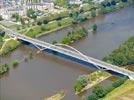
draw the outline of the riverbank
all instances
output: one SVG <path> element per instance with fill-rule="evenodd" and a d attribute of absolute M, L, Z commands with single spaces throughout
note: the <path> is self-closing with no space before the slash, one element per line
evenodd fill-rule
<path fill-rule="evenodd" d="M 69 25 L 62 26 L 52 30 L 45 32 L 41 34 L 36 35 L 36 38 L 38 38 L 42 36 L 47 35 L 51 33 L 59 30 L 67 27 L 71 25 L 72 24 L 67 24 Z"/>
<path fill-rule="evenodd" d="M 69 45 L 81 39 L 82 38 L 87 36 L 88 34 L 88 33 L 85 28 L 78 26 L 71 32 L 72 31 L 68 32 L 68 33 L 61 41 L 62 44 L 66 44 Z M 55 40 L 55 42 L 56 42 L 56 41 Z"/>
<path fill-rule="evenodd" d="M 134 64 L 134 50 L 133 52 L 134 46 L 134 36 L 131 37 L 122 44 L 110 54 L 106 56 L 103 60 L 107 62 L 115 65 L 122 66 L 130 65 Z"/>
<path fill-rule="evenodd" d="M 104 98 L 105 98 L 106 94 L 107 95 L 112 91 L 119 87 L 127 81 L 129 79 L 126 77 L 119 77 L 118 79 L 111 84 L 107 86 L 103 86 L 99 85 L 95 86 L 92 91 L 92 95 L 89 96 L 87 100 L 100 100 Z"/>
<path fill-rule="evenodd" d="M 100 99 L 101 100 L 125 100 L 123 99 L 128 100 L 133 100 L 134 96 L 134 81 L 128 80 L 126 82 L 119 87 L 115 89 L 111 92 L 107 94 L 104 98 Z"/>
<path fill-rule="evenodd" d="M 10 66 L 9 64 L 10 70 L 10 71 L 8 75 L 0 80 L 1 82 L 1 99 L 14 100 L 30 100 L 43 100 L 45 96 L 46 97 L 50 96 L 54 94 L 60 90 L 63 89 L 67 90 L 67 93 L 64 99 L 65 100 L 78 100 L 83 96 L 87 96 L 91 94 L 91 90 L 92 88 L 86 91 L 80 95 L 79 96 L 74 94 L 74 88 L 73 90 L 74 83 L 77 77 L 84 74 L 86 75 L 93 72 L 91 67 L 88 69 L 78 64 L 75 64 L 69 61 L 64 60 L 54 56 L 49 55 L 45 52 L 41 52 L 37 54 L 37 49 L 30 48 L 30 47 L 25 45 L 21 45 L 21 46 L 11 53 L 2 58 L 1 61 L 4 65 L 4 63 L 12 64 L 12 59 L 14 60 L 15 59 L 20 60 L 18 59 L 23 59 L 23 57 L 28 55 L 28 52 L 32 51 L 34 55 L 32 60 L 28 60 L 28 62 L 24 62 L 20 63 L 18 68 L 13 69 L 11 64 Z M 109 14 L 105 16 L 93 19 L 93 20 L 82 23 L 82 25 L 89 26 L 89 24 L 92 25 L 95 21 L 98 26 L 97 32 L 95 33 L 89 33 L 87 37 L 71 45 L 88 56 L 90 56 L 100 60 L 107 54 L 117 47 L 130 36 L 132 36 L 134 32 L 134 27 L 133 29 L 134 23 L 134 11 L 134 7 L 132 6 L 119 11 Z M 48 35 L 43 37 L 42 41 L 45 41 L 52 44 L 51 40 L 59 39 L 59 40 L 67 34 L 69 29 L 69 31 L 75 27 L 70 27 Z M 114 81 L 116 81 L 110 78 L 102 82 L 102 86 L 106 86 Z M 102 24 L 98 24 L 99 21 Z M 110 24 L 113 22 L 115 24 Z M 12 90 L 14 90 L 13 94 Z M 62 36 L 60 35 L 63 34 Z"/>
<path fill-rule="evenodd" d="M 104 71 L 97 70 L 99 71 L 96 71 L 88 75 L 84 75 L 80 76 L 79 77 L 76 82 L 74 87 L 75 91 L 76 96 L 77 95 L 85 91 L 86 90 L 87 90 L 92 87 L 98 84 L 108 78 L 112 76 L 112 75 Z"/>
<path fill-rule="evenodd" d="M 56 19 L 57 20 L 49 20 L 52 22 L 49 22 L 49 23 L 43 20 L 43 22 L 41 22 L 41 19 L 38 23 L 38 26 L 34 26 L 28 30 L 25 34 L 26 35 L 30 37 L 37 38 L 37 37 L 41 37 L 42 35 L 46 35 L 61 29 L 69 26 L 73 24 L 79 22 L 77 23 L 84 21 L 88 19 L 90 19 L 94 17 L 95 17 L 95 16 L 100 14 L 98 10 L 93 10 L 92 12 L 91 8 L 94 6 L 92 4 L 92 7 L 87 8 L 89 9 L 84 10 L 86 12 L 78 13 L 78 16 L 75 18 L 73 18 L 74 15 L 73 14 L 77 13 L 75 12 L 76 13 L 71 13 L 72 17 L 67 15 L 69 13 L 65 14 L 64 18 L 60 17 L 59 19 L 59 15 L 56 15 Z M 55 18 L 55 14 L 52 19 L 55 19 L 54 16 Z M 121 8 L 125 7 L 125 5 L 122 7 Z M 84 9 L 84 7 L 82 8 Z M 44 23 L 46 24 L 43 24 Z"/>
<path fill-rule="evenodd" d="M 65 96 L 65 92 L 63 91 L 61 91 L 52 96 L 44 99 L 45 100 L 63 100 L 63 99 Z"/>
<path fill-rule="evenodd" d="M 30 30 L 25 33 L 25 35 L 32 37 L 39 37 L 50 33 L 58 30 L 71 25 L 75 24 L 79 24 L 81 22 L 85 21 L 85 20 L 93 18 L 99 15 L 107 14 L 108 13 L 119 10 L 120 9 L 124 8 L 131 4 L 131 0 L 129 0 L 126 2 L 124 2 L 120 0 L 119 2 L 115 2 L 113 5 L 112 3 L 108 6 L 109 5 L 105 5 L 105 6 L 101 4 L 97 5 L 97 6 L 96 8 L 96 4 L 92 5 L 93 6 L 89 5 L 88 4 L 89 8 L 88 7 L 84 7 L 84 5 L 80 10 L 80 7 L 78 11 L 73 10 L 70 14 L 67 10 L 67 12 L 61 12 L 61 14 L 55 14 L 51 17 L 49 18 L 48 16 L 37 20 L 36 23 L 37 25 L 32 27 Z M 50 24 L 53 23 L 52 27 L 48 25 Z M 66 23 L 64 23 L 65 20 L 63 19 L 67 19 Z M 49 28 L 44 28 L 42 27 L 51 27 Z M 62 15 L 62 13 L 66 14 L 64 15 Z M 60 24 L 63 23 L 65 24 Z M 32 33 L 34 34 L 31 34 Z"/>
<path fill-rule="evenodd" d="M 4 64 L 0 66 L 0 77 L 1 79 L 2 75 L 7 74 L 5 73 L 9 72 L 9 66 L 6 64 Z"/>
<path fill-rule="evenodd" d="M 17 48 L 20 44 L 20 42 L 16 40 L 9 38 L 7 39 L 5 39 L 3 44 L 1 48 L 0 49 L 0 56 L 2 56 L 12 51 Z"/>

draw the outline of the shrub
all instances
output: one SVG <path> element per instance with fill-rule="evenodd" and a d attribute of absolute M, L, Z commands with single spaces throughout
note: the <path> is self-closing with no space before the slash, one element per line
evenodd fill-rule
<path fill-rule="evenodd" d="M 2 64 L 4 65 L 0 66 L 0 76 L 8 72 L 9 71 L 9 67 L 8 64 Z"/>
<path fill-rule="evenodd" d="M 68 33 L 67 36 L 66 36 L 62 39 L 61 43 L 65 44 L 69 44 L 75 41 L 80 39 L 81 38 L 86 36 L 88 32 L 83 28 L 81 27 L 77 27 L 76 30 Z"/>
<path fill-rule="evenodd" d="M 19 65 L 19 61 L 15 60 L 12 62 L 13 67 L 17 67 Z"/>
<path fill-rule="evenodd" d="M 95 32 L 97 29 L 97 24 L 94 24 L 92 27 L 92 28 Z"/>
<path fill-rule="evenodd" d="M 92 90 L 93 94 L 94 94 L 98 97 L 96 98 L 101 98 L 105 96 L 106 94 L 105 89 L 101 86 L 96 86 L 95 88 L 94 86 L 93 92 Z"/>
<path fill-rule="evenodd" d="M 99 86 L 99 85 L 93 88 L 92 95 L 91 94 L 88 98 L 88 100 L 97 100 L 104 97 L 106 95 L 114 89 L 118 87 L 124 83 L 128 78 L 126 77 L 122 77 L 124 78 L 120 78 L 114 82 L 110 85 L 106 87 Z"/>
<path fill-rule="evenodd" d="M 32 38 L 37 37 L 35 36 L 42 32 L 41 27 L 39 26 L 35 26 L 33 27 L 27 32 L 24 34 L 30 37 L 34 37 Z"/>
<path fill-rule="evenodd" d="M 38 26 L 42 25 L 42 22 L 37 22 L 37 25 L 40 25 Z"/>
<path fill-rule="evenodd" d="M 48 22 L 49 21 L 45 20 L 44 19 L 43 24 L 48 24 Z"/>
<path fill-rule="evenodd" d="M 115 89 L 116 88 L 123 84 L 128 78 L 126 77 L 122 77 L 124 78 L 120 78 L 116 81 L 112 83 L 112 85 Z"/>
<path fill-rule="evenodd" d="M 20 42 L 13 39 L 10 39 L 6 41 L 3 45 L 0 51 L 0 55 L 2 55 L 6 54 L 10 52 L 16 48 L 17 48 L 17 47 L 20 43 Z"/>
<path fill-rule="evenodd" d="M 96 17 L 96 10 L 91 10 L 91 15 L 92 17 Z"/>
<path fill-rule="evenodd" d="M 91 94 L 93 95 L 88 96 L 88 100 L 98 100 L 98 98 L 96 94 Z"/>
<path fill-rule="evenodd" d="M 134 55 L 133 51 L 134 45 L 134 36 L 133 36 L 129 38 L 126 42 L 119 46 L 120 47 L 115 50 L 109 55 L 105 57 L 104 58 L 103 60 L 110 63 L 117 65 L 122 65 L 122 66 L 130 64 L 134 64 Z"/>

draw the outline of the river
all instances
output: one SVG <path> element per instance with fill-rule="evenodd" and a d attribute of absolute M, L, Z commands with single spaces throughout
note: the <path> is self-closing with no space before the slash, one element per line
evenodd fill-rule
<path fill-rule="evenodd" d="M 65 100 L 80 100 L 79 96 L 75 96 L 74 94 L 73 87 L 75 81 L 79 75 L 86 74 L 90 73 L 94 71 L 94 69 L 89 69 L 85 68 L 81 65 L 71 62 L 62 59 L 48 54 L 43 52 L 38 54 L 37 55 L 37 50 L 31 48 L 23 45 L 10 54 L 4 57 L 0 58 L 1 62 L 0 63 L 8 63 L 10 66 L 10 73 L 0 79 L 0 96 L 1 100 L 43 100 L 44 97 L 50 96 L 59 91 L 63 89 L 65 89 L 67 93 Z M 101 59 L 108 54 L 114 49 L 116 48 L 124 41 L 130 36 L 134 35 L 134 7 L 130 5 L 130 7 L 124 9 L 117 12 L 111 13 L 104 16 L 100 16 L 82 23 L 80 24 L 88 29 L 93 23 L 97 23 L 98 27 L 97 32 L 95 33 L 89 33 L 89 35 L 85 38 L 71 45 L 74 47 L 84 53 L 95 58 L 100 59 Z M 46 36 L 43 36 L 38 39 L 51 43 L 54 40 L 60 41 L 68 32 L 69 31 L 73 30 L 75 26 L 71 26 L 55 32 Z M 12 62 L 15 58 L 16 59 L 22 60 L 25 55 L 26 57 L 31 50 L 34 54 L 32 59 L 27 61 L 29 62 L 21 62 L 19 66 L 17 68 L 13 68 L 12 66 Z M 102 84 L 107 84 L 112 81 L 109 80 L 105 80 Z M 90 95 L 90 92 L 86 93 Z"/>

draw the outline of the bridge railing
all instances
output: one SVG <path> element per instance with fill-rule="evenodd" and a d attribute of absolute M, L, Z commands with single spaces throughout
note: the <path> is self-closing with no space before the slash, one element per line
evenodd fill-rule
<path fill-rule="evenodd" d="M 97 65 L 102 66 L 107 69 L 116 71 L 117 72 L 121 72 L 119 73 L 126 74 L 128 76 L 129 75 L 134 76 L 134 72 L 128 70 L 114 65 L 101 61 L 90 57 L 88 58 L 97 64 Z"/>
<path fill-rule="evenodd" d="M 81 59 L 85 61 L 87 61 L 96 65 L 100 66 L 109 70 L 114 70 L 112 71 L 118 72 L 125 75 L 129 76 L 133 76 L 134 78 L 134 72 L 127 70 L 123 68 L 121 68 L 117 66 L 110 64 L 107 63 L 93 58 L 91 57 L 89 57 L 85 55 L 84 56 L 79 54 L 80 53 L 77 53 L 73 51 L 60 47 L 44 42 L 39 40 L 28 37 L 17 33 L 9 29 L 6 29 L 10 32 L 7 32 L 10 36 L 15 37 L 22 40 L 29 42 L 35 45 L 37 45 L 43 47 L 47 49 L 48 48 L 50 48 L 55 51 L 61 52 L 61 53 L 69 55 L 75 57 L 79 59 Z"/>
<path fill-rule="evenodd" d="M 80 58 L 84 60 L 86 60 L 88 59 L 84 57 L 84 56 L 70 50 L 60 47 L 47 43 L 39 40 L 28 37 L 20 34 L 18 34 L 11 30 L 7 30 L 10 32 L 7 32 L 10 36 L 15 37 L 22 40 L 29 42 L 35 45 L 36 45 L 46 48 L 44 49 L 51 48 L 53 50 L 63 52 L 61 53 L 67 54 L 73 56 L 77 58 Z M 11 33 L 13 34 L 10 34 Z"/>

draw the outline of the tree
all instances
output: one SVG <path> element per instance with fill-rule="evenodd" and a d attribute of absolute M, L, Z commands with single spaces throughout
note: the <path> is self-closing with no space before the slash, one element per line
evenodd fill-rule
<path fill-rule="evenodd" d="M 101 98 L 105 96 L 105 91 L 102 86 L 98 86 L 94 87 L 94 88 L 92 92 L 96 95 L 97 95 L 98 98 Z"/>
<path fill-rule="evenodd" d="M 129 0 L 120 0 L 123 2 L 127 2 Z"/>
<path fill-rule="evenodd" d="M 67 7 L 69 4 L 68 0 L 53 0 L 53 3 L 58 6 L 61 7 Z"/>
<path fill-rule="evenodd" d="M 15 19 L 17 21 L 19 21 L 20 17 L 18 13 L 13 13 L 11 17 Z"/>
<path fill-rule="evenodd" d="M 40 22 L 37 22 L 37 25 L 40 25 L 38 26 L 42 25 L 42 22 L 38 21 Z"/>
<path fill-rule="evenodd" d="M 78 81 L 78 83 L 77 81 L 74 87 L 74 88 L 76 92 L 80 92 L 83 88 L 82 84 L 80 84 L 82 83 Z"/>
<path fill-rule="evenodd" d="M 116 88 L 123 84 L 128 78 L 126 77 L 120 77 L 117 81 L 113 82 L 112 85 L 115 89 Z"/>
<path fill-rule="evenodd" d="M 95 94 L 91 94 L 93 95 L 88 96 L 88 100 L 98 100 L 97 95 Z"/>
<path fill-rule="evenodd" d="M 45 20 L 44 19 L 43 24 L 48 24 L 48 22 L 49 21 Z"/>
<path fill-rule="evenodd" d="M 8 72 L 9 71 L 9 67 L 8 64 L 2 64 L 4 65 L 0 66 L 0 75 L 2 75 Z"/>
<path fill-rule="evenodd" d="M 91 10 L 91 17 L 96 17 L 96 10 Z"/>
<path fill-rule="evenodd" d="M 19 63 L 19 61 L 18 60 L 14 60 L 12 63 L 13 67 L 17 67 Z"/>
<path fill-rule="evenodd" d="M 0 36 L 3 37 L 5 36 L 5 31 L 0 31 Z"/>
<path fill-rule="evenodd" d="M 34 10 L 32 9 L 28 9 L 27 11 L 27 15 L 29 18 L 36 19 L 37 17 L 37 16 Z"/>
<path fill-rule="evenodd" d="M 25 22 L 23 18 L 21 18 L 20 21 L 22 25 L 25 25 Z"/>
<path fill-rule="evenodd" d="M 116 5 L 116 2 L 113 0 L 111 2 L 112 5 Z"/>
<path fill-rule="evenodd" d="M 0 16 L 0 21 L 4 20 L 3 19 L 1 15 Z"/>
<path fill-rule="evenodd" d="M 0 38 L 0 43 L 3 42 L 3 39 L 1 35 Z"/>
<path fill-rule="evenodd" d="M 97 24 L 94 24 L 92 27 L 93 31 L 96 31 L 97 29 Z"/>

